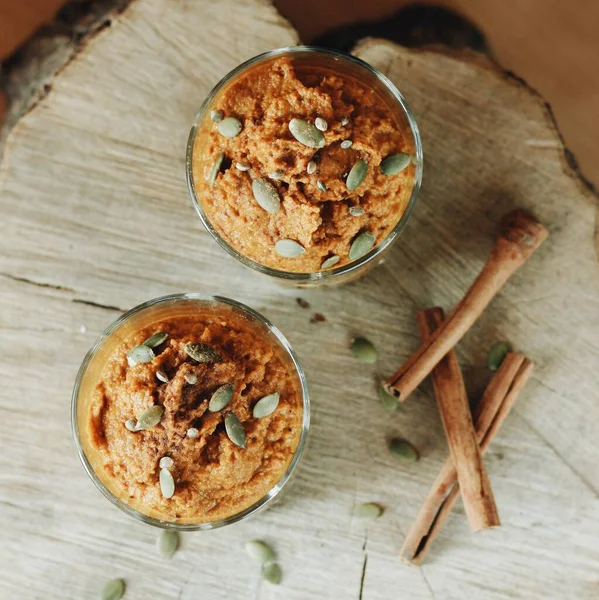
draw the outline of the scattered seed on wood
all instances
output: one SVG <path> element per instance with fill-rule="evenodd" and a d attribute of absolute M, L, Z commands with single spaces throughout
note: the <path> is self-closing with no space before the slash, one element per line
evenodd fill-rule
<path fill-rule="evenodd" d="M 249 556 L 261 564 L 272 562 L 276 559 L 276 554 L 270 545 L 261 540 L 253 540 L 246 543 L 244 549 Z"/>
<path fill-rule="evenodd" d="M 163 530 L 159 535 L 157 539 L 157 547 L 159 555 L 163 558 L 167 559 L 171 559 L 179 547 L 180 539 L 179 531 L 167 530 Z"/>
<path fill-rule="evenodd" d="M 375 503 L 367 502 L 355 506 L 352 512 L 352 515 L 357 518 L 368 521 L 373 521 L 380 517 L 384 512 L 381 506 Z"/>
<path fill-rule="evenodd" d="M 492 347 L 489 354 L 488 359 L 488 365 L 489 369 L 493 371 L 497 371 L 510 351 L 511 349 L 510 345 L 506 342 L 496 342 Z"/>
<path fill-rule="evenodd" d="M 314 313 L 314 314 L 310 320 L 311 324 L 312 323 L 326 322 L 326 318 L 323 314 L 319 313 Z"/>
<path fill-rule="evenodd" d="M 399 402 L 397 398 L 386 391 L 381 383 L 378 389 L 378 397 L 384 409 L 391 412 L 398 410 L 399 406 Z"/>
<path fill-rule="evenodd" d="M 263 564 L 261 572 L 263 578 L 267 581 L 272 584 L 278 585 L 281 581 L 282 577 L 282 572 L 280 566 L 276 563 L 273 562 L 269 563 Z"/>
<path fill-rule="evenodd" d="M 120 600 L 124 595 L 126 587 L 124 579 L 114 579 L 109 581 L 104 585 L 101 598 L 104 600 Z"/>
<path fill-rule="evenodd" d="M 297 304 L 302 308 L 306 309 L 310 308 L 310 305 L 305 299 L 297 297 L 296 300 Z"/>
<path fill-rule="evenodd" d="M 401 462 L 416 462 L 419 458 L 418 452 L 414 446 L 405 440 L 394 438 L 389 443 L 389 450 L 392 456 Z"/>
<path fill-rule="evenodd" d="M 359 336 L 352 340 L 350 347 L 350 349 L 355 358 L 364 363 L 372 364 L 376 362 L 377 358 L 377 351 L 373 344 L 366 338 Z"/>

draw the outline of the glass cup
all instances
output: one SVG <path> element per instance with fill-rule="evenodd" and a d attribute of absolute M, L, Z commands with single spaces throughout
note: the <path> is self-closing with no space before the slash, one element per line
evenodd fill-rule
<path fill-rule="evenodd" d="M 221 247 L 243 264 L 256 271 L 274 277 L 280 282 L 299 287 L 310 287 L 322 285 L 343 283 L 361 276 L 381 261 L 404 227 L 415 205 L 421 185 L 423 165 L 422 145 L 418 127 L 404 98 L 392 82 L 376 68 L 357 58 L 341 52 L 311 46 L 297 46 L 270 51 L 255 57 L 243 63 L 226 75 L 213 89 L 203 103 L 192 127 L 188 140 L 186 158 L 186 175 L 192 202 L 204 226 Z M 279 270 L 257 262 L 239 252 L 222 237 L 211 222 L 203 206 L 201 195 L 194 180 L 193 159 L 195 146 L 201 144 L 206 133 L 213 125 L 210 114 L 218 105 L 219 98 L 233 84 L 255 67 L 269 64 L 282 57 L 287 57 L 296 66 L 321 69 L 357 80 L 375 91 L 392 113 L 405 135 L 407 144 L 406 151 L 412 156 L 412 164 L 408 167 L 411 171 L 411 189 L 406 194 L 404 210 L 391 232 L 377 245 L 364 256 L 347 264 L 322 271 L 308 273 Z"/>
<path fill-rule="evenodd" d="M 310 419 L 310 405 L 306 378 L 295 354 L 289 343 L 279 330 L 261 315 L 245 305 L 224 297 L 211 297 L 190 293 L 165 296 L 148 301 L 123 314 L 104 331 L 84 358 L 77 375 L 72 396 L 72 429 L 77 452 L 86 471 L 99 490 L 116 506 L 128 514 L 148 524 L 167 529 L 182 530 L 209 530 L 238 522 L 263 509 L 273 502 L 290 480 L 297 467 L 305 447 Z M 302 404 L 301 430 L 297 448 L 288 466 L 277 482 L 255 503 L 233 515 L 216 521 L 199 523 L 189 520 L 171 520 L 147 510 L 127 496 L 103 469 L 102 455 L 89 439 L 89 412 L 94 390 L 105 364 L 117 346 L 134 332 L 166 319 L 192 316 L 199 311 L 231 311 L 246 320 L 256 335 L 264 336 L 268 341 L 294 379 L 294 386 Z"/>

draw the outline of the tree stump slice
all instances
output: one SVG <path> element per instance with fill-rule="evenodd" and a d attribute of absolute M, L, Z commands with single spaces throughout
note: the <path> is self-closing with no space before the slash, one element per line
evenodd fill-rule
<path fill-rule="evenodd" d="M 319 598 L 367 600 L 453 598 L 595 599 L 598 590 L 599 482 L 597 437 L 599 377 L 599 270 L 594 241 L 596 203 L 568 168 L 559 136 L 540 97 L 478 56 L 407 50 L 375 39 L 362 42 L 355 52 L 388 74 L 406 96 L 421 127 L 426 158 L 423 192 L 409 225 L 385 263 L 363 279 L 344 287 L 306 291 L 287 290 L 246 270 L 222 252 L 202 228 L 188 197 L 184 175 L 185 142 L 193 118 L 208 90 L 237 63 L 266 49 L 298 43 L 296 34 L 267 2 L 139 0 L 101 32 L 55 77 L 51 92 L 18 123 L 10 138 L 0 178 L 2 192 L 0 364 L 1 507 L 0 598 L 97 598 L 106 579 L 124 577 L 128 584 L 126 600 L 165 599 Z M 263 312 L 289 337 L 306 369 L 314 404 L 310 447 L 297 479 L 278 505 L 250 521 L 210 533 L 185 534 L 182 548 L 171 561 L 160 560 L 155 549 L 156 531 L 120 513 L 99 495 L 79 464 L 72 444 L 69 418 L 72 383 L 83 356 L 101 330 L 123 310 L 152 297 L 179 291 L 229 295 Z M 504 527 L 473 536 L 461 511 L 456 511 L 422 569 L 403 567 L 396 554 L 447 452 L 433 398 L 427 384 L 391 417 L 377 402 L 374 370 L 355 361 L 347 349 L 354 334 L 366 335 L 380 350 L 376 375 L 388 375 L 418 346 L 415 311 L 437 303 L 448 310 L 458 301 L 487 258 L 500 217 L 516 205 L 530 209 L 552 230 L 549 240 L 503 290 L 458 348 L 471 397 L 476 397 L 490 377 L 485 358 L 494 340 L 506 339 L 538 363 L 532 382 L 485 458 Z M 258 567 L 243 553 L 243 542 L 257 537 L 273 543 L 285 576 L 279 588 L 261 582 Z M 407 437 L 421 451 L 421 462 L 407 466 L 394 462 L 385 448 L 391 436 Z M 365 501 L 379 502 L 388 509 L 379 520 L 366 526 L 350 517 L 353 505 Z M 327 321 L 310 323 L 313 312 L 323 313 Z M 310 302 L 310 310 L 297 306 L 298 295 Z"/>

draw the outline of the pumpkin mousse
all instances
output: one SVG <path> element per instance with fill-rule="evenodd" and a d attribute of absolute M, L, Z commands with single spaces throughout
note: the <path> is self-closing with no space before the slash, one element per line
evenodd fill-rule
<path fill-rule="evenodd" d="M 192 174 L 195 191 L 206 217 L 219 236 L 241 255 L 270 268 L 288 272 L 313 273 L 345 265 L 364 256 L 392 232 L 406 209 L 415 182 L 414 147 L 412 135 L 400 118 L 396 98 L 385 97 L 371 80 L 376 77 L 362 66 L 363 77 L 357 78 L 345 73 L 282 57 L 246 69 L 215 96 L 210 110 L 198 127 L 192 157 Z"/>
<path fill-rule="evenodd" d="M 239 311 L 220 306 L 207 309 L 197 308 L 193 313 L 164 319 L 120 337 L 106 359 L 94 389 L 88 415 L 89 444 L 101 455 L 100 477 L 115 495 L 144 514 L 172 522 L 208 523 L 236 515 L 263 498 L 283 476 L 294 456 L 301 436 L 303 411 L 302 395 L 296 371 L 280 344 Z"/>

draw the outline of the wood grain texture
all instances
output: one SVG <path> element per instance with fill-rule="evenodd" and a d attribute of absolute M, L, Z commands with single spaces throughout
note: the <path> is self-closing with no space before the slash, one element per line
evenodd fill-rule
<path fill-rule="evenodd" d="M 294 292 L 244 270 L 214 244 L 192 211 L 183 176 L 185 141 L 193 117 L 209 88 L 239 61 L 268 48 L 296 43 L 296 35 L 266 2 L 138 0 L 57 76 L 51 93 L 20 121 L 11 137 L 2 170 L 0 370 L 0 531 L 0 598 L 95 598 L 107 577 L 127 578 L 127 600 L 316 598 L 386 600 L 400 593 L 415 600 L 466 598 L 590 599 L 597 595 L 599 517 L 596 430 L 598 417 L 598 270 L 593 243 L 595 206 L 568 172 L 560 150 L 535 150 L 530 140 L 558 140 L 539 98 L 480 61 L 403 50 L 393 45 L 369 40 L 357 53 L 385 71 L 405 93 L 421 125 L 426 152 L 425 185 L 413 218 L 388 260 L 361 281 L 336 289 L 301 291 L 313 308 L 299 309 Z M 305 366 L 314 403 L 309 450 L 297 479 L 279 504 L 259 517 L 220 531 L 185 535 L 181 552 L 169 563 L 157 559 L 155 531 L 120 514 L 97 492 L 78 463 L 71 440 L 69 417 L 71 385 L 82 357 L 100 331 L 124 309 L 152 297 L 179 290 L 229 295 L 260 310 L 286 333 Z M 351 336 L 364 333 L 376 344 L 381 357 L 376 371 L 388 373 L 418 346 L 414 312 L 429 304 L 454 305 L 485 261 L 500 216 L 515 204 L 527 207 L 551 228 L 551 241 L 510 282 L 460 346 L 468 386 L 482 388 L 489 376 L 484 367 L 489 346 L 504 337 L 538 362 L 538 371 L 486 457 L 504 526 L 481 536 L 471 536 L 464 515 L 453 514 L 422 570 L 403 567 L 396 558 L 404 535 L 447 453 L 433 400 L 427 388 L 391 419 L 377 403 L 373 369 L 356 363 L 348 349 Z M 260 582 L 258 569 L 243 554 L 242 543 L 258 536 L 275 545 L 285 574 L 279 589 Z M 416 465 L 400 466 L 385 451 L 388 437 L 403 436 L 417 446 L 423 458 Z M 354 503 L 373 500 L 388 507 L 383 517 L 366 528 L 350 516 Z M 313 311 L 326 315 L 326 323 L 309 323 Z"/>

